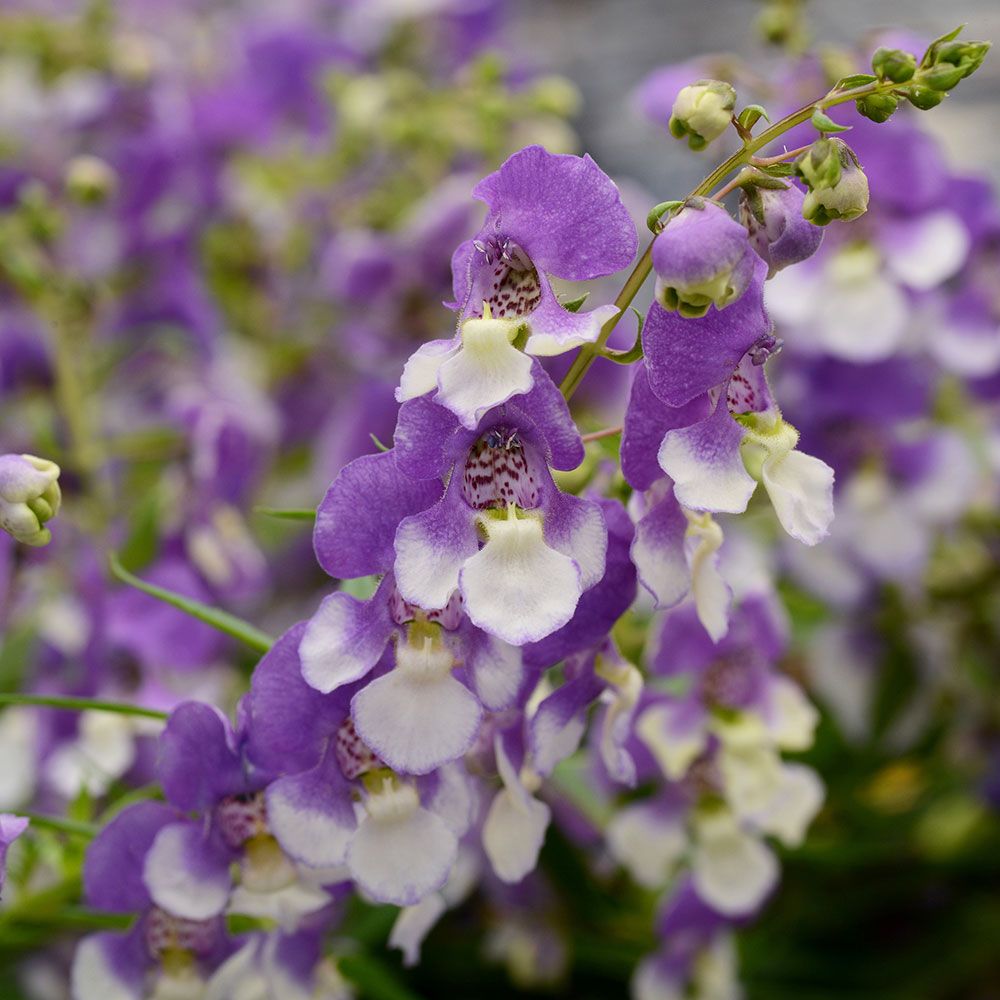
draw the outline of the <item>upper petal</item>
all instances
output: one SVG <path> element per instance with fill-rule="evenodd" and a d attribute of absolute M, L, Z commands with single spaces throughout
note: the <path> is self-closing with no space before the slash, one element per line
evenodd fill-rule
<path fill-rule="evenodd" d="M 621 199 L 617 186 L 589 156 L 553 154 L 534 144 L 512 155 L 497 171 L 480 181 L 472 193 L 489 205 L 491 216 L 499 220 L 500 231 L 526 250 L 536 267 L 568 280 L 588 280 L 617 271 L 632 262 L 638 243 L 636 228 Z"/>
<path fill-rule="evenodd" d="M 441 495 L 440 484 L 435 480 L 416 481 L 403 474 L 397 467 L 393 451 L 359 457 L 344 467 L 333 482 L 318 509 L 313 540 L 318 562 L 332 577 L 351 578 L 385 572 L 392 567 L 394 557 L 393 542 L 398 524 L 406 517 L 431 506 Z"/>

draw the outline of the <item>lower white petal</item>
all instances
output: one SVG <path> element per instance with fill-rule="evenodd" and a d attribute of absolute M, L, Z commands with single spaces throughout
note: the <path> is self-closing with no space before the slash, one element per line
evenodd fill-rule
<path fill-rule="evenodd" d="M 793 751 L 804 751 L 812 746 L 816 727 L 819 721 L 819 713 L 798 685 L 788 677 L 778 676 L 771 680 L 768 691 L 770 707 L 768 727 L 771 737 L 782 750 Z"/>
<path fill-rule="evenodd" d="M 785 454 L 772 456 L 763 463 L 762 478 L 776 514 L 787 534 L 808 545 L 815 545 L 826 535 L 833 517 L 833 470 L 818 458 L 793 450 Z"/>
<path fill-rule="evenodd" d="M 785 764 L 782 768 L 779 784 L 771 798 L 752 819 L 755 826 L 764 832 L 775 836 L 789 847 L 801 846 L 810 825 L 822 806 L 825 796 L 825 789 L 822 781 L 813 769 L 801 764 Z"/>
<path fill-rule="evenodd" d="M 468 319 L 462 326 L 462 347 L 442 364 L 437 376 L 438 392 L 435 399 L 454 413 L 467 428 L 473 429 L 486 411 L 516 395 L 528 392 L 533 386 L 532 359 L 512 345 L 511 340 L 517 329 L 517 324 L 504 319 Z"/>
<path fill-rule="evenodd" d="M 926 290 L 936 287 L 958 272 L 968 256 L 970 240 L 966 227 L 954 212 L 943 210 L 906 220 L 898 220 L 890 226 L 888 235 L 891 242 L 885 257 L 889 269 L 907 285 L 916 290 Z"/>
<path fill-rule="evenodd" d="M 692 873 L 695 889 L 703 900 L 724 915 L 733 916 L 747 914 L 758 908 L 778 881 L 779 869 L 775 856 L 760 840 L 742 830 L 729 813 L 720 812 L 696 819 L 695 846 L 692 858 Z"/>
<path fill-rule="evenodd" d="M 478 733 L 482 710 L 475 696 L 451 674 L 452 654 L 441 646 L 434 648 L 428 643 L 423 649 L 401 642 L 397 649 L 395 669 L 366 685 L 352 700 L 352 716 L 361 739 L 393 770 L 416 774 L 425 774 L 465 753 Z"/>
<path fill-rule="evenodd" d="M 415 792 L 406 785 L 387 793 L 376 793 L 366 804 L 370 814 L 361 822 L 348 850 L 347 861 L 352 876 L 363 891 L 376 901 L 404 906 L 414 905 L 430 892 L 440 889 L 446 880 L 457 853 L 457 839 L 439 817 L 418 805 Z M 387 795 L 396 801 L 386 802 Z"/>
<path fill-rule="evenodd" d="M 634 880 L 643 887 L 654 890 L 662 888 L 667 882 L 674 867 L 687 849 L 688 841 L 683 825 L 649 804 L 639 804 L 623 808 L 611 821 L 607 830 L 608 846 L 615 859 L 627 869 Z"/>
<path fill-rule="evenodd" d="M 652 754 L 666 777 L 673 781 L 679 780 L 687 771 L 691 764 L 703 751 L 707 745 L 708 735 L 700 720 L 691 717 L 691 707 L 682 704 L 656 703 L 645 710 L 640 716 L 636 725 L 636 733 Z"/>
<path fill-rule="evenodd" d="M 548 805 L 530 796 L 521 798 L 505 787 L 495 796 L 484 823 L 482 836 L 484 849 L 498 878 L 505 883 L 518 883 L 535 868 L 551 815 Z"/>
<path fill-rule="evenodd" d="M 415 905 L 401 909 L 391 930 L 388 941 L 389 948 L 398 948 L 403 954 L 403 963 L 406 968 L 418 964 L 422 942 L 445 911 L 446 905 L 441 893 L 432 893 Z"/>
<path fill-rule="evenodd" d="M 859 363 L 874 362 L 888 357 L 896 351 L 907 329 L 909 310 L 905 296 L 895 284 L 878 274 L 854 280 L 851 284 L 839 282 L 819 293 L 816 333 L 820 345 L 835 357 Z"/>
<path fill-rule="evenodd" d="M 544 541 L 542 523 L 538 518 L 511 516 L 505 519 L 492 519 L 485 522 L 488 538 L 486 545 L 463 566 L 459 579 L 467 614 L 474 624 L 511 644 L 520 645 L 541 639 L 565 625 L 573 615 L 581 594 L 579 569 L 571 558 L 550 548 Z"/>

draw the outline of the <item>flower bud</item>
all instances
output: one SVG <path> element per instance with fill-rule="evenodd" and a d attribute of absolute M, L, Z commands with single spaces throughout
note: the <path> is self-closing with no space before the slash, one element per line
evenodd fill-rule
<path fill-rule="evenodd" d="M 990 48 L 990 43 L 973 41 L 962 42 L 952 40 L 933 45 L 925 55 L 920 76 L 921 83 L 935 90 L 948 91 L 979 68 Z"/>
<path fill-rule="evenodd" d="M 720 310 L 742 296 L 752 278 L 754 257 L 746 231 L 725 209 L 714 203 L 698 199 L 691 202 L 674 216 L 654 242 L 652 256 L 657 277 L 656 298 L 664 308 L 675 311 L 686 317 L 701 317 L 714 305 Z"/>
<path fill-rule="evenodd" d="M 907 92 L 907 98 L 913 106 L 921 110 L 929 110 L 940 104 L 946 96 L 944 92 L 925 86 L 914 85 L 909 88 Z"/>
<path fill-rule="evenodd" d="M 730 83 L 713 80 L 703 80 L 683 88 L 675 99 L 669 124 L 670 131 L 677 139 L 687 136 L 690 148 L 696 150 L 702 148 L 725 132 L 730 123 L 736 101 L 736 92 Z"/>
<path fill-rule="evenodd" d="M 823 231 L 803 218 L 804 194 L 797 186 L 790 184 L 783 189 L 760 188 L 751 186 L 742 190 L 740 203 L 741 221 L 748 230 L 751 246 L 768 265 L 768 278 L 788 266 L 805 260 L 817 250 L 823 238 Z"/>
<path fill-rule="evenodd" d="M 80 155 L 72 159 L 67 168 L 65 178 L 66 188 L 71 197 L 83 204 L 99 204 L 105 201 L 114 191 L 117 185 L 117 177 L 113 169 L 102 159 L 89 155 Z"/>
<path fill-rule="evenodd" d="M 904 83 L 912 78 L 916 70 L 916 57 L 912 54 L 899 49 L 890 49 L 886 47 L 880 47 L 874 54 L 872 60 L 872 70 L 880 79 L 887 79 L 896 83 Z"/>
<path fill-rule="evenodd" d="M 822 227 L 835 219 L 849 220 L 859 217 L 867 210 L 869 195 L 868 181 L 853 151 L 841 140 L 830 138 L 818 141 L 796 161 L 796 168 L 810 189 L 803 202 L 803 218 Z"/>
<path fill-rule="evenodd" d="M 847 148 L 841 140 L 825 138 L 816 141 L 809 148 L 797 158 L 794 165 L 797 173 L 801 176 L 811 190 L 832 187 L 840 180 L 842 164 L 841 147 Z"/>
<path fill-rule="evenodd" d="M 856 100 L 856 107 L 859 113 L 865 117 L 877 123 L 882 123 L 888 120 L 895 111 L 898 105 L 898 98 L 892 94 L 871 94 Z"/>
<path fill-rule="evenodd" d="M 29 455 L 0 455 L 0 527 L 22 543 L 34 546 L 45 545 L 51 540 L 51 533 L 43 525 L 58 513 L 61 497 L 58 481 L 60 470 L 56 463 Z"/>

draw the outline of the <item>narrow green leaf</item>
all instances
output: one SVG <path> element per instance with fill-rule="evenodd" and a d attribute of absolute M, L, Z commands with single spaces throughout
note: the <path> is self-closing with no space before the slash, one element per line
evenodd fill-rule
<path fill-rule="evenodd" d="M 634 344 L 630 349 L 623 351 L 617 351 L 606 349 L 602 350 L 602 356 L 617 364 L 630 365 L 641 359 L 643 355 L 642 337 L 643 317 L 641 313 L 633 307 L 632 311 L 637 319 L 637 334 Z"/>
<path fill-rule="evenodd" d="M 855 74 L 843 77 L 837 83 L 835 89 L 840 90 L 849 90 L 876 82 L 878 78 L 874 74 Z"/>
<path fill-rule="evenodd" d="M 662 227 L 661 222 L 664 216 L 683 206 L 683 201 L 672 200 L 659 203 L 648 212 L 646 225 L 650 231 L 655 233 L 660 231 Z"/>
<path fill-rule="evenodd" d="M 50 816 L 29 812 L 21 812 L 17 814 L 28 819 L 33 827 L 74 835 L 86 838 L 93 838 L 99 831 L 99 827 L 93 824 L 60 817 Z"/>
<path fill-rule="evenodd" d="M 589 296 L 590 292 L 586 292 L 576 298 L 560 303 L 564 309 L 570 312 L 574 313 L 578 312 Z"/>
<path fill-rule="evenodd" d="M 275 508 L 264 506 L 256 506 L 252 508 L 253 513 L 279 519 L 301 521 L 314 521 L 316 517 L 316 513 L 315 509 L 307 508 Z"/>
<path fill-rule="evenodd" d="M 250 624 L 230 613 L 184 596 L 162 587 L 146 582 L 125 569 L 114 553 L 109 555 L 109 565 L 113 576 L 120 581 L 170 605 L 236 639 L 258 652 L 265 653 L 270 649 L 274 641 L 270 636 Z"/>
<path fill-rule="evenodd" d="M 384 445 L 374 433 L 370 433 L 369 436 L 377 449 L 381 452 L 386 452 L 390 450 L 390 446 Z"/>
<path fill-rule="evenodd" d="M 935 39 L 930 43 L 921 60 L 920 65 L 922 69 L 934 64 L 937 49 L 943 44 L 952 41 L 957 38 L 966 27 L 966 23 L 962 23 L 947 33 Z"/>
<path fill-rule="evenodd" d="M 782 162 L 756 168 L 771 177 L 780 178 L 792 176 L 796 173 L 793 162 Z"/>
<path fill-rule="evenodd" d="M 838 124 L 829 117 L 821 108 L 817 107 L 814 111 L 811 117 L 811 123 L 820 133 L 835 133 L 844 132 L 850 130 L 850 126 L 843 126 Z"/>
<path fill-rule="evenodd" d="M 168 717 L 167 712 L 124 703 L 70 696 L 40 695 L 21 693 L 0 693 L 0 705 L 25 705 L 77 711 L 99 711 L 152 718 L 165 721 Z"/>

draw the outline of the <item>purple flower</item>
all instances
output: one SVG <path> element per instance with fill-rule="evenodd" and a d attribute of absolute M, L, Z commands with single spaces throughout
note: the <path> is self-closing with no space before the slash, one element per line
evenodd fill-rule
<path fill-rule="evenodd" d="M 231 951 L 221 917 L 186 919 L 155 904 L 145 877 L 149 854 L 160 835 L 175 826 L 180 816 L 169 806 L 155 802 L 143 802 L 125 808 L 101 832 L 88 848 L 83 876 L 85 894 L 89 905 L 101 910 L 139 915 L 134 927 L 125 934 L 101 933 L 85 937 L 76 948 L 72 971 L 73 996 L 79 1000 L 104 1000 L 109 994 L 139 1000 L 146 997 L 150 981 L 165 994 L 190 995 L 203 987 L 206 977 Z"/>
<path fill-rule="evenodd" d="M 415 476 L 451 475 L 444 495 L 433 507 L 403 519 L 396 532 L 394 574 L 400 593 L 406 601 L 429 610 L 444 608 L 458 590 L 466 613 L 473 624 L 515 646 L 538 640 L 569 622 L 583 593 L 600 580 L 604 572 L 607 533 L 598 504 L 559 491 L 549 469 L 571 469 L 580 463 L 582 444 L 562 397 L 551 381 L 538 370 L 532 390 L 491 411 L 472 431 L 458 425 L 449 412 L 427 400 L 413 400 L 401 409 L 396 435 L 397 464 Z"/>
<path fill-rule="evenodd" d="M 358 687 L 346 687 L 324 695 L 305 684 L 298 652 L 305 627 L 299 624 L 283 636 L 255 669 L 251 690 L 248 757 L 281 775 L 268 786 L 265 797 L 269 826 L 285 852 L 302 865 L 321 872 L 342 866 L 365 892 L 379 901 L 411 906 L 445 883 L 455 858 L 458 838 L 467 829 L 468 819 L 455 825 L 455 813 L 449 809 L 455 788 L 437 776 L 416 783 L 396 776 L 362 740 L 348 714 L 350 701 Z"/>
<path fill-rule="evenodd" d="M 768 278 L 788 266 L 803 261 L 814 254 L 823 240 L 824 230 L 806 221 L 802 216 L 803 192 L 795 185 L 790 183 L 782 189 L 760 188 L 755 187 L 742 191 L 740 205 L 741 219 L 748 231 L 751 244 L 756 252 L 768 265 Z"/>
<path fill-rule="evenodd" d="M 656 457 L 658 465 L 674 482 L 674 493 L 681 506 L 704 512 L 743 512 L 759 480 L 763 482 L 784 530 L 806 544 L 816 544 L 825 534 L 832 516 L 832 470 L 819 460 L 795 450 L 799 432 L 784 422 L 773 400 L 764 371 L 764 361 L 780 345 L 771 334 L 761 295 L 767 265 L 757 258 L 753 283 L 733 305 L 721 311 L 713 308 L 701 318 L 688 318 L 651 305 L 644 332 L 645 368 L 652 393 L 633 394 L 634 405 L 655 412 L 657 399 L 666 404 L 652 422 L 665 429 Z M 651 452 L 646 418 L 626 418 L 626 426 L 641 428 L 640 461 L 648 461 Z M 651 482 L 651 472 L 639 473 L 641 483 Z M 631 448 L 626 430 L 623 451 Z"/>
<path fill-rule="evenodd" d="M 614 184 L 590 158 L 549 153 L 537 145 L 520 150 L 476 186 L 473 194 L 490 207 L 478 236 L 461 244 L 453 256 L 454 293 L 461 326 L 453 339 L 432 341 L 419 348 L 407 364 L 396 396 L 401 402 L 437 390 L 434 399 L 453 411 L 467 429 L 472 429 L 488 409 L 530 389 L 534 375 L 531 361 L 522 354 L 555 355 L 596 339 L 603 324 L 617 313 L 616 306 L 604 306 L 589 312 L 571 312 L 561 307 L 549 281 L 549 274 L 567 280 L 589 280 L 622 269 L 633 259 L 637 246 L 637 232 Z"/>
<path fill-rule="evenodd" d="M 730 216 L 724 207 L 702 199 L 691 200 L 674 216 L 654 241 L 652 260 L 657 279 L 655 292 L 657 301 L 667 309 L 678 311 L 684 317 L 703 317 L 712 305 L 721 310 L 738 300 L 747 290 L 755 276 L 755 257 L 745 228 Z"/>

